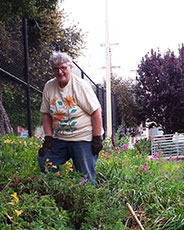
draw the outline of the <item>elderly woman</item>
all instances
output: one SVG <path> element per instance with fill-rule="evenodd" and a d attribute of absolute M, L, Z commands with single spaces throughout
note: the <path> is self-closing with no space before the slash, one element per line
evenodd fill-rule
<path fill-rule="evenodd" d="M 45 140 L 41 149 L 39 150 L 38 161 L 41 171 L 45 173 L 45 166 L 46 160 L 54 165 L 52 169 L 53 172 L 58 172 L 60 164 L 63 164 L 71 158 L 72 159 L 76 170 L 81 172 L 85 176 L 92 181 L 92 184 L 95 184 L 95 167 L 99 152 L 102 148 L 102 141 L 101 137 L 102 131 L 102 127 L 101 106 L 91 86 L 84 80 L 76 76 L 72 72 L 72 59 L 66 54 L 55 50 L 49 60 L 53 70 L 54 78 L 50 80 L 45 84 L 40 111 L 42 112 L 43 125 L 45 136 Z"/>

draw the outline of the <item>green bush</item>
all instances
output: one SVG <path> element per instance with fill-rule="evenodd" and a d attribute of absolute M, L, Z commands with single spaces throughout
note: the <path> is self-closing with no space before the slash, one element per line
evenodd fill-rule
<path fill-rule="evenodd" d="M 139 152 L 140 154 L 145 155 L 151 154 L 151 141 L 146 139 L 146 138 L 142 139 L 141 139 L 134 144 L 134 146 L 135 150 Z"/>

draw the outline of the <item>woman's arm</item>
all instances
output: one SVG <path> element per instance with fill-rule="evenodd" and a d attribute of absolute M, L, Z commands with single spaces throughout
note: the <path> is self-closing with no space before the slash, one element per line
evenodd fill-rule
<path fill-rule="evenodd" d="M 52 118 L 50 114 L 48 113 L 42 113 L 42 117 L 43 127 L 45 135 L 46 136 L 51 136 L 53 135 L 52 124 Z"/>
<path fill-rule="evenodd" d="M 102 134 L 102 119 L 101 110 L 100 108 L 98 109 L 96 111 L 95 110 L 91 116 L 92 126 L 92 128 L 93 136 L 101 136 Z"/>

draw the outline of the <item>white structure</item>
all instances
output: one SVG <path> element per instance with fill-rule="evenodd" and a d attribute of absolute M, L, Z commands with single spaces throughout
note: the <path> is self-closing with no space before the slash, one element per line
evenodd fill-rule
<path fill-rule="evenodd" d="M 150 124 L 151 124 L 150 122 L 146 122 L 146 127 L 141 128 L 143 127 L 139 128 L 142 129 L 142 133 L 140 138 L 142 139 L 144 138 L 148 138 L 146 139 L 150 140 L 155 136 L 159 135 L 163 135 L 164 133 L 161 127 L 158 127 L 154 126 L 151 128 L 149 128 Z M 140 131 L 141 133 L 141 130 Z"/>
<path fill-rule="evenodd" d="M 156 153 L 160 154 L 160 153 L 165 155 L 163 156 L 171 156 L 169 155 L 180 157 L 178 156 L 183 157 L 184 155 L 184 135 L 182 132 L 181 134 L 175 133 L 176 134 L 158 135 L 153 137 L 151 141 L 151 150 L 152 154 Z"/>

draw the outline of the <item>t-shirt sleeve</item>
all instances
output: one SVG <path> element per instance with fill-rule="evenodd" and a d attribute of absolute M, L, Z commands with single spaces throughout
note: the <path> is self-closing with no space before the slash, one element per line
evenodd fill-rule
<path fill-rule="evenodd" d="M 91 86 L 88 82 L 84 81 L 85 82 L 81 85 L 77 87 L 76 97 L 77 103 L 84 111 L 91 115 L 91 114 L 99 108 L 101 108 L 101 106 L 97 97 Z"/>
<path fill-rule="evenodd" d="M 42 100 L 40 110 L 42 113 L 49 113 L 50 109 L 50 102 L 48 96 L 48 94 L 47 83 L 44 88 L 42 96 Z"/>

